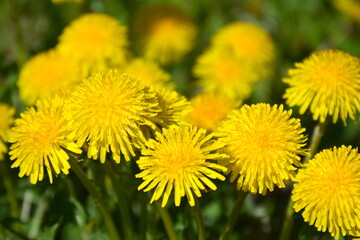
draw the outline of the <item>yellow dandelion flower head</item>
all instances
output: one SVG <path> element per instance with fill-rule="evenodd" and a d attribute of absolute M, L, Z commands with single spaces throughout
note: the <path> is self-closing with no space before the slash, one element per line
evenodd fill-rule
<path fill-rule="evenodd" d="M 236 101 L 226 96 L 221 94 L 211 93 L 203 93 L 194 97 L 191 101 L 191 105 L 192 109 L 185 117 L 186 121 L 192 124 L 192 125 L 212 131 L 217 127 L 222 120 L 224 120 L 229 113 L 240 105 L 241 103 L 240 101 Z"/>
<path fill-rule="evenodd" d="M 194 75 L 199 78 L 199 85 L 203 88 L 205 92 L 216 92 L 230 97 L 230 98 L 243 100 L 250 96 L 251 92 L 252 92 L 254 83 L 259 79 L 253 68 L 244 59 L 236 57 L 232 52 L 216 48 L 211 48 L 199 57 L 194 67 Z"/>
<path fill-rule="evenodd" d="M 10 129 L 14 122 L 14 120 L 15 108 L 8 105 L 4 103 L 0 103 L 0 160 L 4 160 L 4 155 L 8 150 L 6 145 L 5 144 L 9 139 L 11 133 Z"/>
<path fill-rule="evenodd" d="M 128 44 L 126 32 L 126 27 L 122 25 L 117 19 L 102 13 L 88 13 L 75 20 L 66 27 L 59 39 L 59 42 L 57 48 L 61 54 L 74 61 L 79 66 L 82 71 L 82 74 L 86 77 L 90 74 L 106 70 L 110 68 L 117 67 L 124 63 L 126 58 L 126 52 L 125 48 Z"/>
<path fill-rule="evenodd" d="M 275 57 L 275 47 L 272 39 L 270 35 L 262 28 L 256 25 L 250 23 L 244 22 L 234 22 L 225 26 L 221 29 L 213 36 L 212 43 L 213 47 L 223 48 L 227 48 L 237 56 L 246 59 L 249 63 L 253 64 L 257 72 L 260 70 L 266 72 L 264 71 L 268 71 Z"/>
<path fill-rule="evenodd" d="M 357 0 L 333 0 L 332 2 L 335 8 L 347 17 L 360 23 L 360 2 Z"/>
<path fill-rule="evenodd" d="M 314 226 L 320 231 L 329 231 L 334 238 L 339 239 L 341 235 L 343 236 L 347 235 L 360 236 L 360 155 L 357 148 L 353 148 L 350 146 L 342 146 L 338 148 L 326 149 L 315 155 L 314 158 L 304 165 L 304 169 L 300 169 L 296 177 L 292 197 L 294 204 L 293 206 L 296 212 L 302 210 L 302 215 L 305 221 Z"/>
<path fill-rule="evenodd" d="M 149 91 L 137 81 L 137 79 L 115 70 L 110 70 L 105 72 L 101 72 L 86 79 L 73 92 L 69 100 L 68 107 L 68 111 L 69 117 L 73 120 L 76 133 L 75 138 L 81 146 L 86 140 L 89 144 L 87 153 L 89 158 L 97 159 L 100 157 L 101 164 L 105 162 L 107 152 L 111 152 L 114 160 L 118 163 L 120 162 L 120 153 L 122 153 L 127 161 L 130 160 L 130 155 L 135 156 L 134 150 L 141 147 L 145 141 L 144 137 L 139 126 L 144 125 L 150 126 L 154 129 L 154 124 L 150 119 L 157 115 L 158 109 L 158 104 L 154 93 Z"/>
<path fill-rule="evenodd" d="M 302 133 L 306 130 L 300 126 L 300 119 L 291 118 L 291 110 L 287 111 L 283 109 L 283 105 L 277 106 L 278 105 L 270 106 L 269 104 L 261 103 L 253 105 L 244 105 L 238 110 L 234 110 L 229 114 L 227 119 L 220 124 L 215 135 L 219 137 L 219 140 L 226 144 L 225 151 L 229 156 L 229 160 L 223 162 L 231 174 L 230 181 L 233 182 L 237 177 L 237 189 L 254 193 L 259 193 L 265 195 L 268 190 L 273 191 L 275 185 L 281 188 L 285 188 L 285 182 L 294 179 L 296 167 L 301 165 L 301 160 L 299 155 L 306 155 L 307 151 L 302 149 L 307 139 Z"/>
<path fill-rule="evenodd" d="M 157 63 L 150 60 L 145 59 L 141 58 L 136 58 L 124 66 L 126 67 L 122 68 L 122 70 L 130 75 L 139 79 L 143 84 L 144 85 L 148 87 L 156 85 L 157 86 L 167 86 L 169 85 L 170 75 L 162 69 L 161 68 Z"/>
<path fill-rule="evenodd" d="M 12 129 L 11 139 L 9 140 L 12 144 L 9 152 L 11 160 L 15 160 L 11 167 L 20 167 L 19 177 L 30 176 L 30 182 L 35 185 L 38 181 L 42 181 L 44 177 L 44 167 L 45 167 L 51 183 L 53 182 L 53 172 L 58 175 L 61 171 L 65 174 L 69 173 L 70 166 L 68 162 L 69 157 L 66 150 L 79 154 L 82 152 L 79 146 L 74 143 L 73 136 L 74 132 L 71 124 L 65 116 L 64 109 L 65 102 L 62 98 L 56 97 L 39 100 L 36 103 L 36 109 L 33 107 L 29 108 L 23 113 L 20 114 L 21 118 L 15 120 L 15 125 Z"/>
<path fill-rule="evenodd" d="M 155 122 L 160 126 L 164 128 L 168 127 L 174 124 L 180 124 L 183 118 L 190 110 L 190 102 L 186 98 L 175 91 L 162 87 L 153 87 L 152 89 L 156 94 L 159 104 L 160 111 L 156 117 Z"/>
<path fill-rule="evenodd" d="M 194 207 L 195 203 L 193 193 L 195 193 L 196 197 L 201 197 L 201 191 L 208 187 L 213 190 L 216 190 L 216 185 L 209 179 L 217 179 L 224 180 L 225 178 L 220 172 L 226 171 L 225 167 L 217 164 L 213 161 L 226 157 L 227 156 L 216 152 L 223 147 L 223 144 L 213 140 L 213 134 L 206 134 L 206 130 L 184 125 L 180 126 L 173 125 L 169 128 L 163 130 L 163 133 L 156 132 L 156 140 L 150 139 L 146 144 L 147 148 L 142 148 L 142 155 L 137 162 L 141 172 L 135 176 L 143 179 L 143 183 L 138 187 L 138 191 L 144 189 L 145 192 L 155 188 L 151 203 L 163 196 L 162 203 L 163 208 L 166 204 L 174 188 L 175 195 L 175 205 L 179 207 L 182 197 L 186 196 L 190 205 Z"/>
<path fill-rule="evenodd" d="M 154 4 L 144 8 L 139 14 L 135 24 L 135 33 L 138 37 L 140 42 L 144 57 L 153 60 L 162 64 L 166 64 L 179 62 L 193 47 L 197 32 L 197 28 L 186 13 L 180 8 L 175 6 L 164 4 Z"/>
<path fill-rule="evenodd" d="M 334 124 L 340 117 L 346 125 L 347 116 L 355 120 L 355 113 L 360 110 L 360 59 L 339 50 L 324 50 L 315 52 L 302 62 L 294 64 L 296 68 L 288 70 L 289 78 L 285 78 L 284 82 L 290 85 L 285 92 L 284 97 L 287 103 L 291 107 L 296 106 L 300 107 L 300 114 L 304 114 L 308 108 L 313 115 L 313 119 L 324 123 L 327 116 L 332 116 Z"/>
<path fill-rule="evenodd" d="M 28 105 L 33 105 L 38 99 L 45 98 L 58 94 L 65 89 L 72 88 L 81 81 L 81 76 L 79 71 L 75 64 L 74 64 L 54 50 L 51 50 L 37 54 L 25 63 L 20 72 L 17 84 L 19 88 L 19 95 L 23 102 Z"/>

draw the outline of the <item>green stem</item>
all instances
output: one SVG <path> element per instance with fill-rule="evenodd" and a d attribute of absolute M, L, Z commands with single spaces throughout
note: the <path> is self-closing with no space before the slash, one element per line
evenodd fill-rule
<path fill-rule="evenodd" d="M 113 167 L 114 167 L 112 163 L 109 161 L 105 161 L 104 167 L 108 177 L 110 178 L 114 190 L 119 204 L 119 208 L 123 226 L 125 233 L 126 239 L 133 239 L 133 234 L 132 221 L 129 212 L 129 207 L 125 198 L 124 193 L 125 191 L 121 188 L 121 184 L 119 184 L 119 181 Z"/>
<path fill-rule="evenodd" d="M 197 197 L 195 197 L 195 206 L 192 207 L 195 217 L 197 223 L 198 231 L 198 239 L 201 240 L 205 240 L 205 229 L 204 225 L 202 212 L 200 206 L 200 204 Z"/>
<path fill-rule="evenodd" d="M 178 240 L 174 226 L 169 213 L 166 208 L 161 207 L 159 203 L 157 202 L 154 203 L 158 211 L 163 222 L 167 233 L 170 240 Z"/>
<path fill-rule="evenodd" d="M 248 194 L 247 192 L 244 192 L 240 190 L 238 192 L 237 198 L 233 206 L 233 208 L 227 222 L 223 231 L 219 239 L 221 240 L 225 240 L 228 239 L 230 231 L 233 229 L 235 224 L 241 208 Z"/>
<path fill-rule="evenodd" d="M 148 205 L 147 198 L 144 197 L 144 195 L 142 195 L 140 203 L 140 216 L 139 227 L 140 231 L 138 240 L 146 240 L 147 238 L 148 224 L 148 212 L 147 207 Z"/>
<path fill-rule="evenodd" d="M 76 160 L 71 157 L 70 156 L 69 162 L 71 166 L 71 168 L 80 180 L 86 189 L 87 189 L 94 201 L 102 215 L 103 216 L 105 225 L 108 231 L 109 237 L 110 239 L 115 240 L 119 240 L 121 239 L 117 231 L 114 223 L 108 210 L 107 211 L 106 205 L 100 196 L 98 192 L 93 184 L 88 178 L 77 162 Z"/>
<path fill-rule="evenodd" d="M 310 148 L 310 155 L 304 158 L 304 159 L 303 163 L 307 163 L 317 152 L 318 151 L 318 147 L 325 132 L 325 129 L 328 121 L 326 121 L 322 123 L 318 123 L 314 128 L 311 139 Z"/>
<path fill-rule="evenodd" d="M 293 202 L 290 196 L 288 202 L 286 209 L 285 215 L 281 231 L 279 240 L 289 240 L 292 232 L 294 222 L 293 213 L 294 215 Z"/>
<path fill-rule="evenodd" d="M 37 205 L 37 207 L 34 215 L 32 219 L 34 219 L 33 220 L 29 229 L 29 233 L 28 235 L 30 239 L 35 239 L 37 238 L 39 233 L 40 233 L 41 225 L 44 219 L 44 216 L 49 203 L 49 198 L 51 198 L 54 193 L 54 191 L 50 188 L 49 187 L 41 197 Z"/>
<path fill-rule="evenodd" d="M 327 121 L 326 121 L 322 123 L 319 123 L 314 127 L 311 139 L 310 146 L 310 152 L 309 156 L 306 156 L 303 161 L 304 165 L 306 163 L 317 153 L 320 142 L 324 134 L 327 123 Z M 288 240 L 290 239 L 293 227 L 294 220 L 293 215 L 294 214 L 293 203 L 293 202 L 290 196 L 287 206 L 284 219 L 283 224 L 281 231 L 279 240 Z"/>
<path fill-rule="evenodd" d="M 3 181 L 7 196 L 9 201 L 11 212 L 12 217 L 17 218 L 19 218 L 20 214 L 20 210 L 17 199 L 16 198 L 15 191 L 14 193 L 15 187 L 13 186 L 13 182 L 10 175 L 9 171 L 9 167 L 2 161 L 0 161 L 0 173 L 3 178 Z"/>
<path fill-rule="evenodd" d="M 0 222 L 0 239 L 8 239 L 4 228 Z"/>

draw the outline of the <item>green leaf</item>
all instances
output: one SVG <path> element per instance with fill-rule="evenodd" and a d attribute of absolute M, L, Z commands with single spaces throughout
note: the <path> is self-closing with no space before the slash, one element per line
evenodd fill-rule
<path fill-rule="evenodd" d="M 60 224 L 60 222 L 57 223 L 50 227 L 46 228 L 45 229 L 44 231 L 40 233 L 39 237 L 36 239 L 41 240 L 50 240 L 55 239 L 56 234 Z"/>

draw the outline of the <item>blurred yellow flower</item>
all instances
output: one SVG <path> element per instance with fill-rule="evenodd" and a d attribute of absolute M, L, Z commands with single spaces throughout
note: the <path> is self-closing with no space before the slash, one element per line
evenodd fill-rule
<path fill-rule="evenodd" d="M 155 188 L 151 203 L 163 196 L 162 203 L 163 208 L 166 204 L 173 189 L 175 193 L 175 205 L 179 206 L 181 201 L 181 197 L 187 196 L 190 207 L 195 205 L 193 193 L 195 193 L 196 197 L 201 197 L 201 191 L 208 187 L 213 190 L 216 190 L 216 185 L 209 179 L 216 179 L 225 180 L 224 176 L 217 171 L 224 172 L 226 168 L 217 164 L 213 161 L 226 157 L 226 155 L 217 153 L 218 150 L 224 146 L 220 143 L 213 140 L 212 134 L 206 134 L 206 129 L 199 129 L 189 126 L 176 126 L 174 125 L 169 128 L 163 130 L 163 133 L 156 132 L 156 140 L 150 139 L 146 144 L 147 148 L 142 149 L 142 155 L 137 163 L 141 171 L 136 177 L 142 178 L 144 182 L 138 187 L 138 191 L 144 189 L 145 192 Z"/>
<path fill-rule="evenodd" d="M 216 92 L 234 99 L 245 100 L 252 92 L 254 83 L 258 80 L 256 72 L 248 62 L 244 59 L 236 57 L 232 52 L 216 48 L 211 48 L 199 57 L 193 70 L 195 75 L 199 80 L 198 84 L 203 88 L 204 92 Z"/>
<path fill-rule="evenodd" d="M 127 53 L 125 48 L 128 44 L 126 32 L 126 27 L 122 25 L 117 19 L 102 13 L 87 13 L 70 23 L 70 25 L 66 27 L 59 38 L 59 42 L 57 48 L 59 52 L 70 60 L 73 60 L 79 67 L 84 77 L 97 72 L 118 67 L 125 62 Z"/>
<path fill-rule="evenodd" d="M 293 206 L 296 212 L 303 210 L 302 215 L 305 221 L 314 226 L 321 232 L 329 231 L 332 237 L 336 239 L 347 235 L 360 236 L 360 155 L 357 148 L 354 149 L 350 146 L 342 146 L 339 148 L 335 147 L 331 149 L 327 149 L 315 155 L 314 158 L 304 165 L 304 169 L 300 169 L 296 177 L 292 197 L 294 204 Z"/>
<path fill-rule="evenodd" d="M 145 8 L 137 15 L 137 19 L 135 19 L 135 32 L 139 40 L 144 57 L 158 62 L 161 64 L 166 64 L 179 62 L 193 47 L 197 32 L 197 28 L 184 11 L 177 7 L 165 4 L 154 4 Z"/>
<path fill-rule="evenodd" d="M 275 57 L 275 47 L 273 41 L 271 37 L 265 30 L 260 27 L 250 23 L 242 22 L 234 22 L 227 25 L 222 28 L 213 36 L 212 41 L 212 46 L 215 48 L 226 49 L 231 52 L 236 56 L 246 60 L 249 64 L 253 65 L 253 69 L 258 75 L 262 76 L 266 75 L 270 72 L 272 63 Z"/>
<path fill-rule="evenodd" d="M 72 125 L 65 117 L 64 109 L 65 101 L 58 97 L 54 97 L 37 101 L 36 108 L 31 107 L 21 114 L 21 118 L 15 120 L 15 125 L 12 129 L 12 133 L 9 142 L 12 143 L 9 154 L 11 160 L 15 160 L 11 167 L 20 167 L 19 177 L 30 176 L 30 182 L 35 185 L 38 181 L 42 181 L 45 173 L 44 166 L 45 166 L 50 182 L 53 182 L 53 171 L 56 175 L 63 171 L 64 175 L 69 173 L 70 166 L 68 162 L 69 157 L 66 150 L 79 154 L 82 152 L 79 146 L 74 143 L 73 136 L 74 138 Z"/>
<path fill-rule="evenodd" d="M 299 155 L 307 155 L 307 151 L 301 148 L 305 146 L 307 138 L 302 133 L 306 130 L 300 126 L 300 119 L 291 118 L 291 111 L 284 110 L 282 105 L 279 106 L 275 105 L 271 107 L 269 104 L 260 103 L 251 106 L 247 105 L 242 106 L 239 110 L 234 110 L 219 126 L 215 135 L 219 137 L 219 141 L 225 142 L 226 146 L 224 152 L 229 155 L 229 159 L 226 159 L 223 163 L 231 174 L 230 181 L 232 182 L 238 178 L 237 183 L 237 188 L 246 192 L 266 194 L 267 190 L 273 191 L 275 185 L 284 189 L 286 181 L 294 179 L 297 167 L 301 165 L 301 159 Z"/>
<path fill-rule="evenodd" d="M 313 115 L 313 119 L 323 123 L 328 116 L 332 116 L 334 124 L 340 116 L 345 125 L 347 117 L 354 120 L 356 112 L 360 110 L 360 59 L 339 50 L 324 50 L 315 52 L 302 62 L 295 64 L 295 68 L 289 70 L 289 78 L 283 79 L 289 86 L 286 90 L 284 96 L 287 104 L 291 107 L 296 106 L 300 107 L 300 114 L 304 114 L 308 108 Z"/>
<path fill-rule="evenodd" d="M 64 57 L 54 50 L 51 50 L 37 54 L 25 63 L 20 72 L 17 84 L 19 88 L 19 95 L 23 102 L 28 105 L 33 105 L 38 99 L 45 98 L 52 96 L 55 94 L 60 94 L 64 91 L 72 88 L 82 80 L 81 75 L 77 67 L 65 57 Z"/>
<path fill-rule="evenodd" d="M 212 93 L 203 93 L 194 97 L 191 101 L 191 111 L 185 116 L 185 120 L 195 126 L 206 129 L 212 131 L 218 126 L 221 121 L 225 119 L 227 115 L 233 110 L 239 106 L 240 106 L 241 102 L 234 100 L 224 95 Z"/>
<path fill-rule="evenodd" d="M 14 120 L 15 108 L 8 105 L 4 103 L 0 103 L 0 161 L 5 159 L 4 158 L 4 154 L 7 153 L 8 149 L 5 143 L 9 140 L 10 134 L 11 133 L 10 129 L 14 122 Z"/>
<path fill-rule="evenodd" d="M 342 13 L 349 18 L 354 20 L 360 23 L 360 2 L 356 0 L 333 0 L 332 2 L 336 9 L 337 9 Z"/>
<path fill-rule="evenodd" d="M 124 72 L 127 73 L 132 76 L 138 78 L 140 82 L 146 86 L 150 87 L 151 86 L 170 86 L 169 81 L 171 77 L 170 74 L 166 73 L 158 64 L 150 60 L 148 60 L 141 58 L 136 58 L 131 61 L 122 68 L 120 69 Z"/>
<path fill-rule="evenodd" d="M 155 124 L 150 119 L 156 116 L 159 112 L 157 99 L 154 93 L 149 91 L 134 78 L 126 74 L 120 73 L 115 70 L 111 70 L 96 74 L 84 80 L 83 83 L 74 89 L 68 102 L 67 113 L 74 123 L 76 140 L 81 146 L 86 141 L 88 144 L 87 157 L 95 159 L 100 158 L 101 163 L 105 162 L 107 153 L 111 151 L 114 161 L 120 163 L 120 153 L 124 156 L 127 161 L 130 160 L 130 155 L 135 156 L 134 150 L 141 147 L 144 143 L 145 139 L 140 129 L 141 124 L 155 128 Z"/>

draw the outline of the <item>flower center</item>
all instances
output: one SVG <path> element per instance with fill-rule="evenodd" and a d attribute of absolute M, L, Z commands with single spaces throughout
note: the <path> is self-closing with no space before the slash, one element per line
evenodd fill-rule
<path fill-rule="evenodd" d="M 158 157 L 162 159 L 159 161 L 164 163 L 163 167 L 166 168 L 166 172 L 169 173 L 170 178 L 176 178 L 180 173 L 180 175 L 185 171 L 192 170 L 195 165 L 197 165 L 196 158 L 197 160 L 197 154 L 194 150 L 196 149 L 190 149 L 189 146 L 192 143 L 174 143 L 178 145 L 174 147 L 174 145 L 170 148 L 163 151 L 162 152 L 161 156 Z"/>
<path fill-rule="evenodd" d="M 156 25 L 156 28 L 154 28 L 154 36 L 156 36 L 161 42 L 161 40 L 166 41 L 172 40 L 176 37 L 178 33 L 177 28 L 178 30 L 177 25 L 172 19 L 164 19 Z"/>
<path fill-rule="evenodd" d="M 30 134 L 30 139 L 32 139 L 32 146 L 38 150 L 40 152 L 44 152 L 44 153 L 48 152 L 47 150 L 51 145 L 56 144 L 56 141 L 59 135 L 59 129 L 56 123 L 55 123 L 50 120 L 46 121 L 42 121 L 38 126 L 34 126 L 34 130 Z"/>

